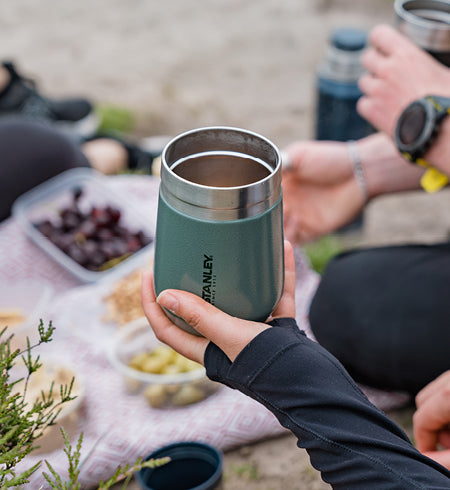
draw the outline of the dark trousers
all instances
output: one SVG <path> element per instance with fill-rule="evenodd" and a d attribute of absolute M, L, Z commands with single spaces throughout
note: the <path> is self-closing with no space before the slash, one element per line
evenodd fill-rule
<path fill-rule="evenodd" d="M 363 383 L 383 389 L 403 390 L 414 394 L 439 375 L 450 368 L 450 242 L 434 245 L 414 245 L 385 247 L 354 251 L 342 254 L 331 261 L 326 270 L 310 307 L 310 323 L 317 340 L 343 363 L 354 379 Z"/>
<path fill-rule="evenodd" d="M 19 118 L 6 118 L 0 120 L 0 221 L 6 218 L 10 215 L 12 205 L 15 199 L 28 190 L 66 170 L 76 167 L 86 167 L 90 165 L 81 150 L 79 143 L 54 129 L 41 123 Z"/>

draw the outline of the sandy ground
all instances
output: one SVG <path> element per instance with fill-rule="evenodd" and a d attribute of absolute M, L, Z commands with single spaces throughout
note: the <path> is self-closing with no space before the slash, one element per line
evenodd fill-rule
<path fill-rule="evenodd" d="M 334 27 L 351 26 L 367 29 L 380 22 L 393 23 L 392 1 L 386 0 L 260 0 L 253 2 L 241 0 L 170 0 L 163 2 L 152 0 L 99 0 L 75 2 L 71 0 L 4 0 L 0 7 L 0 57 L 15 60 L 23 72 L 35 78 L 45 92 L 54 96 L 82 94 L 97 102 L 129 107 L 137 114 L 137 133 L 141 135 L 174 134 L 196 127 L 215 124 L 241 126 L 264 134 L 281 147 L 295 139 L 310 138 L 313 132 L 315 93 L 315 71 L 330 32 Z M 306 453 L 297 449 L 292 435 L 226 453 L 224 488 L 229 490 L 328 489 L 310 465 Z M 365 214 L 364 228 L 357 238 L 363 244 L 382 244 L 407 241 L 434 241 L 447 238 L 450 225 L 448 213 L 449 193 L 444 192 L 432 197 L 415 194 L 380 199 L 370 205 Z M 410 420 L 408 412 L 401 422 L 407 426 Z"/>
<path fill-rule="evenodd" d="M 26 73 L 35 76 L 47 92 L 52 95 L 83 94 L 97 101 L 124 105 L 135 109 L 148 132 L 177 133 L 200 125 L 219 124 L 237 125 L 260 132 L 281 146 L 295 138 L 309 136 L 314 98 L 314 73 L 331 29 L 342 25 L 369 28 L 380 21 L 391 22 L 393 18 L 391 2 L 387 0 L 363 0 L 356 2 L 344 0 L 266 0 L 251 2 L 240 0 L 170 0 L 166 2 L 151 0 L 136 0 L 127 3 L 121 0 L 59 1 L 4 0 L 0 8 L 0 56 L 13 58 Z"/>

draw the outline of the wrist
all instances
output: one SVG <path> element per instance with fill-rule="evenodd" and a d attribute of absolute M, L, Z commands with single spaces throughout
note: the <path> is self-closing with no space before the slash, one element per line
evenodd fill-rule
<path fill-rule="evenodd" d="M 385 134 L 380 132 L 360 140 L 357 143 L 366 182 L 368 201 L 378 196 L 395 192 L 415 190 L 420 189 L 420 179 L 424 172 L 422 168 L 408 164 L 398 151 L 390 138 Z"/>

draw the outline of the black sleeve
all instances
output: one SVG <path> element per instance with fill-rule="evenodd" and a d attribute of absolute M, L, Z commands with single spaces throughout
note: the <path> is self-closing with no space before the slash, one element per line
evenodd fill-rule
<path fill-rule="evenodd" d="M 450 473 L 443 467 L 418 452 L 401 429 L 367 399 L 336 358 L 301 332 L 293 319 L 277 319 L 270 324 L 275 328 L 268 328 L 246 346 L 232 364 L 226 356 L 218 347 L 210 342 L 205 353 L 205 364 L 208 376 L 248 395 L 261 403 L 274 413 L 282 425 L 292 431 L 298 439 L 298 446 L 306 449 L 315 468 L 321 472 L 323 480 L 331 484 L 333 488 L 349 490 L 436 489 L 450 489 Z"/>

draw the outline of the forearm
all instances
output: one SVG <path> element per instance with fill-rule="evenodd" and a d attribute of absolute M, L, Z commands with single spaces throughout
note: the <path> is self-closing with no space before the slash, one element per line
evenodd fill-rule
<path fill-rule="evenodd" d="M 332 484 L 334 488 L 361 489 L 447 488 L 449 473 L 418 453 L 401 430 L 380 411 L 369 402 L 336 359 L 318 345 L 301 334 L 293 320 L 280 320 L 278 324 L 286 324 L 266 330 L 254 339 L 239 355 L 233 364 L 213 343 L 209 345 L 204 359 L 209 376 L 240 390 L 263 404 L 276 415 L 282 425 L 291 430 L 299 439 L 298 445 L 306 449 L 315 468 L 322 472 L 323 479 Z"/>
<path fill-rule="evenodd" d="M 391 139 L 387 137 L 384 133 L 376 133 L 357 142 L 368 192 L 369 199 L 386 194 L 404 191 L 408 191 L 420 189 L 420 179 L 424 172 L 424 169 L 407 162 L 396 149 Z"/>

